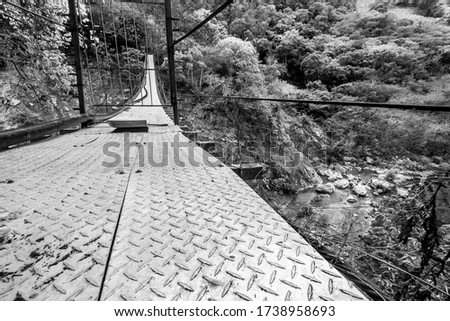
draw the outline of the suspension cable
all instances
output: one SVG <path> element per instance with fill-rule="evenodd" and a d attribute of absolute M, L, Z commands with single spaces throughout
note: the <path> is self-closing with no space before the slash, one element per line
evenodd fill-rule
<path fill-rule="evenodd" d="M 140 45 L 138 41 L 137 27 L 136 22 L 136 17 L 134 11 L 134 5 L 130 5 L 132 13 L 132 17 L 134 26 L 135 42 L 136 50 L 141 50 Z M 137 87 L 142 87 L 142 82 L 144 75 L 145 77 L 147 56 L 148 55 L 144 54 L 144 72 L 143 76 L 141 71 L 139 74 L 137 78 L 136 88 L 139 92 L 141 95 L 141 99 L 142 97 L 142 88 L 140 91 Z M 144 22 L 144 28 L 145 26 L 145 20 Z M 133 96 L 134 98 L 134 94 L 132 94 Z M 144 31 L 145 33 L 145 28 Z"/>
<path fill-rule="evenodd" d="M 116 50 L 116 54 L 117 66 L 119 67 L 118 72 L 119 78 L 120 90 L 121 92 L 120 97 L 122 97 L 123 93 L 122 74 L 120 67 L 120 60 L 118 44 L 118 39 L 117 41 L 118 36 L 115 24 L 115 20 L 114 17 L 111 17 L 113 21 L 113 27 L 115 43 Z M 112 0 L 110 4 L 110 8 L 112 11 L 112 2 L 113 4 Z M 120 25 L 120 20 L 119 22 L 119 27 Z"/>
<path fill-rule="evenodd" d="M 438 105 L 425 105 L 403 104 L 369 102 L 347 101 L 319 100 L 297 99 L 286 99 L 263 97 L 234 96 L 206 95 L 202 95 L 184 94 L 184 96 L 220 99 L 245 100 L 252 101 L 269 101 L 273 102 L 294 103 L 305 103 L 309 104 L 330 105 L 358 106 L 363 107 L 376 107 L 380 108 L 403 109 L 410 109 L 426 111 L 446 112 L 450 112 L 450 106 Z"/>
<path fill-rule="evenodd" d="M 87 44 L 85 38 L 83 34 L 84 57 L 85 60 L 88 77 L 89 83 L 89 87 L 90 91 L 89 95 L 91 102 L 91 106 L 95 105 L 95 101 L 93 97 L 93 93 L 92 82 L 91 72 L 89 66 L 89 61 L 87 53 Z M 80 4 L 77 0 L 78 15 L 79 23 L 80 26 L 83 26 L 83 18 L 81 14 L 81 11 Z"/>
<path fill-rule="evenodd" d="M 103 12 L 104 8 L 104 4 L 101 4 L 100 17 L 101 18 L 102 30 L 104 44 L 105 50 L 105 55 L 108 63 L 109 75 L 109 79 L 111 91 L 111 96 L 114 92 L 112 75 L 111 65 L 112 59 L 110 56 L 109 50 L 106 38 L 105 28 Z M 107 97 L 105 97 L 105 103 L 108 104 Z M 106 58 L 103 58 L 103 65 L 104 63 L 104 59 Z"/>
<path fill-rule="evenodd" d="M 128 74 L 129 90 L 130 100 L 132 97 L 132 81 L 130 69 L 131 65 L 130 60 L 130 56 L 128 44 L 128 40 L 126 24 L 125 16 L 123 12 L 123 2 L 120 2 L 120 8 L 122 16 L 123 24 L 123 28 L 125 43 L 125 50 L 127 54 L 126 56 L 128 63 L 129 68 L 128 67 Z"/>
<path fill-rule="evenodd" d="M 147 60 L 149 48 L 148 49 L 147 32 L 147 25 L 148 19 L 146 15 L 146 10 L 142 10 L 144 29 L 144 50 L 145 56 L 144 75 L 144 87 L 146 83 L 146 82 L 150 80 L 149 70 L 147 70 L 147 64 L 148 64 Z M 142 105 L 143 103 L 142 97 L 143 98 L 144 98 L 143 93 L 141 90 L 141 95 Z M 151 100 L 152 98 L 151 92 L 146 94 L 150 96 Z M 151 105 L 153 105 L 153 101 L 151 101 Z"/>
<path fill-rule="evenodd" d="M 95 43 L 95 40 L 91 43 L 94 51 L 96 63 L 96 67 L 97 73 L 100 79 L 100 81 L 102 85 L 101 89 L 96 88 L 100 94 L 100 90 L 103 90 L 103 94 L 106 100 L 107 96 L 107 95 L 105 83 L 103 78 L 102 72 L 99 67 L 100 67 L 100 65 L 98 51 L 96 41 Z M 89 13 L 92 31 L 92 36 L 96 39 L 95 24 L 92 11 L 91 1 L 88 1 L 89 9 Z M 102 96 L 96 94 L 95 96 L 99 98 L 99 102 L 101 102 L 101 98 Z M 95 106 L 95 101 L 94 104 Z"/>

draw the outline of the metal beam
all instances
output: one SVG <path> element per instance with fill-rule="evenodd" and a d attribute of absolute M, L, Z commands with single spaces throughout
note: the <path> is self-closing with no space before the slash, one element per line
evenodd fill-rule
<path fill-rule="evenodd" d="M 92 120 L 92 118 L 85 115 L 83 115 L 70 118 L 65 118 L 57 120 L 51 121 L 47 123 L 16 129 L 0 132 L 0 150 L 7 148 L 10 146 L 15 145 L 29 141 L 35 140 L 47 135 L 53 134 L 66 127 L 75 125 L 80 124 L 84 124 Z"/>
<path fill-rule="evenodd" d="M 85 115 L 86 114 L 84 94 L 83 83 L 82 70 L 81 57 L 79 35 L 78 31 L 77 14 L 76 5 L 75 0 L 68 0 L 69 9 L 70 25 L 70 30 L 72 37 L 73 49 L 74 51 L 75 67 L 77 82 L 78 95 L 79 103 L 80 115 Z"/>
<path fill-rule="evenodd" d="M 117 0 L 116 2 L 133 3 L 142 3 L 146 4 L 161 5 L 165 5 L 164 0 Z"/>
<path fill-rule="evenodd" d="M 170 92 L 170 96 L 171 104 L 173 108 L 174 117 L 174 121 L 175 125 L 179 124 L 178 104 L 177 97 L 176 79 L 175 68 L 175 52 L 173 36 L 173 26 L 172 7 L 171 0 L 165 0 L 165 9 L 166 27 L 167 49 L 168 53 L 169 73 Z"/>
<path fill-rule="evenodd" d="M 98 107 L 130 107 L 149 108 L 153 108 L 166 107 L 170 107 L 173 105 L 142 105 L 137 103 L 134 104 L 96 104 L 93 106 Z"/>

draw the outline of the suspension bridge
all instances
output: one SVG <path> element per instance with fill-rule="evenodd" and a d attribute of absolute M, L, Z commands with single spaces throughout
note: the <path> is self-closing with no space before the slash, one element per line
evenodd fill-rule
<path fill-rule="evenodd" d="M 108 121 L 117 124 L 129 121 L 145 121 L 148 132 L 118 133 L 104 122 L 73 133 L 0 153 L 2 168 L 1 211 L 8 214 L 3 226 L 4 239 L 0 252 L 2 276 L 0 300 L 13 300 L 19 297 L 28 300 L 252 300 L 365 300 L 365 296 L 323 258 L 243 181 L 230 169 L 187 139 L 164 111 L 158 97 L 152 55 L 148 59 L 148 73 L 140 102 Z M 126 134 L 130 138 L 130 162 L 111 167 L 103 166 L 112 160 L 101 151 L 107 143 L 124 144 Z M 159 164 L 166 158 L 166 165 L 139 164 L 141 147 L 152 145 L 151 156 Z M 174 143 L 177 137 L 183 145 L 179 150 L 164 147 Z M 184 166 L 176 163 L 176 152 Z"/>
<path fill-rule="evenodd" d="M 172 18 L 166 2 L 166 24 L 171 101 L 168 106 L 160 98 L 160 88 L 154 61 L 160 62 L 160 57 L 148 55 L 141 73 L 121 66 L 117 57 L 117 72 L 109 68 L 100 68 L 97 49 L 94 45 L 95 66 L 91 66 L 86 51 L 81 52 L 77 29 L 82 23 L 80 14 L 71 16 L 71 28 L 74 41 L 75 65 L 81 116 L 70 120 L 1 134 L 1 147 L 14 146 L 0 152 L 0 300 L 343 300 L 368 300 L 367 296 L 325 259 L 230 168 L 186 137 L 179 123 L 174 75 L 174 45 L 183 39 L 173 40 Z M 116 83 L 120 83 L 120 92 L 128 95 L 127 99 L 116 103 L 98 95 L 95 86 L 114 89 Z M 73 124 L 82 123 L 84 128 L 18 147 L 17 143 L 29 141 L 31 137 L 57 132 Z M 104 117 L 91 117 L 86 114 L 85 97 L 87 108 L 123 106 Z M 120 51 L 115 23 L 113 23 L 116 54 Z M 162 6 L 163 1 L 139 1 L 154 6 Z M 256 97 L 228 97 L 235 99 L 265 99 Z M 145 36 L 145 55 L 151 46 Z M 384 106 L 376 103 L 377 107 L 404 108 L 409 106 Z M 97 30 L 91 14 L 91 32 Z M 102 10 L 98 24 L 105 26 Z M 72 11 L 80 9 L 71 0 Z M 104 32 L 100 32 L 98 37 L 108 38 Z M 125 48 L 129 42 L 125 33 Z M 123 70 L 127 71 L 127 76 L 122 78 Z"/>

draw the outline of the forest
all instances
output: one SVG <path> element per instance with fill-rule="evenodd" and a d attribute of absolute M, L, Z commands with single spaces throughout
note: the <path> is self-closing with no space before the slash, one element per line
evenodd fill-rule
<path fill-rule="evenodd" d="M 264 163 L 263 179 L 248 183 L 290 222 L 309 242 L 376 299 L 399 300 L 448 300 L 450 253 L 450 117 L 448 113 L 425 112 L 361 107 L 233 99 L 229 96 L 391 103 L 450 106 L 450 12 L 436 1 L 426 1 L 416 9 L 378 3 L 363 11 L 344 1 L 317 2 L 304 0 L 292 5 L 259 2 L 233 4 L 192 36 L 176 46 L 177 78 L 182 124 L 201 131 L 204 138 L 218 142 L 215 154 L 227 164 Z M 21 126 L 70 113 L 72 70 L 68 64 L 66 30 L 38 20 L 17 21 L 7 18 L 1 27 L 7 40 L 9 53 L 0 60 L 3 75 L 8 71 L 16 87 L 2 84 L 2 123 L 5 128 Z M 167 65 L 164 26 L 159 18 L 162 12 L 142 5 L 113 3 L 109 6 L 85 7 L 84 18 L 88 21 L 106 21 L 93 35 L 83 34 L 83 51 L 87 64 L 98 70 L 92 74 L 91 111 L 101 101 L 113 105 L 126 101 L 139 86 L 145 52 L 155 54 L 160 79 L 167 89 Z M 175 5 L 177 38 L 189 31 L 211 13 L 215 6 L 192 3 Z M 64 16 L 53 8 L 43 8 L 47 15 L 63 22 Z M 13 15 L 3 4 L 0 9 L 1 18 Z M 36 24 L 41 24 L 46 32 L 37 34 Z M 288 167 L 299 154 L 301 162 Z M 120 65 L 129 67 L 123 69 L 113 68 Z M 312 196 L 306 201 L 304 195 Z"/>

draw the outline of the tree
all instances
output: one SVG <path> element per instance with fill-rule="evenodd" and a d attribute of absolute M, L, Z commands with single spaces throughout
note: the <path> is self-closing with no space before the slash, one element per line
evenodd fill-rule
<path fill-rule="evenodd" d="M 440 17 L 444 16 L 445 12 L 445 8 L 440 0 L 421 0 L 418 5 L 417 10 L 419 13 L 427 17 Z"/>
<path fill-rule="evenodd" d="M 227 38 L 220 40 L 213 49 L 211 58 L 214 70 L 218 73 L 222 75 L 236 76 L 240 72 L 250 72 L 259 73 L 259 71 L 256 48 L 250 42 L 234 37 L 227 37 Z"/>
<path fill-rule="evenodd" d="M 70 37 L 63 24 L 67 22 L 65 9 L 44 5 L 37 6 L 29 4 L 27 8 L 49 19 L 45 19 L 6 4 L 0 4 L 0 26 L 5 48 L 5 54 L 3 58 L 3 66 L 7 71 L 11 70 L 15 71 L 9 79 L 10 84 L 14 83 L 14 90 L 7 90 L 12 87 L 5 83 L 6 90 L 3 90 L 2 97 L 8 107 L 20 108 L 23 114 L 42 114 L 42 119 L 35 118 L 29 121 L 24 116 L 22 123 L 30 124 L 57 116 L 63 116 L 67 114 L 68 108 L 66 101 L 70 101 L 71 85 L 74 81 L 74 77 L 70 75 L 74 71 L 68 64 L 63 51 L 69 45 Z M 12 100 L 20 102 L 12 104 Z M 22 124 L 11 124 L 15 126 Z"/>

